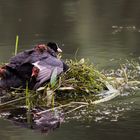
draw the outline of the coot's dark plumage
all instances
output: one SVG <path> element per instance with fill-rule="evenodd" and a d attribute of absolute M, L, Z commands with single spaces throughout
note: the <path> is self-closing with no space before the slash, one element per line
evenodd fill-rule
<path fill-rule="evenodd" d="M 35 89 L 39 87 L 43 83 L 49 79 L 52 72 L 55 67 L 57 67 L 58 71 L 58 74 L 68 69 L 68 67 L 65 63 L 60 60 L 55 57 L 57 57 L 57 53 L 58 51 L 61 52 L 61 50 L 59 49 L 57 44 L 52 42 L 49 42 L 46 47 L 44 44 L 39 45 L 34 48 L 20 53 L 10 59 L 10 63 L 5 66 L 5 72 L 3 75 L 1 80 L 0 81 L 0 88 L 9 89 L 7 88 L 14 87 L 18 87 L 20 86 L 25 87 L 26 83 L 26 81 L 30 81 L 31 76 L 32 74 L 32 70 L 34 67 L 38 67 L 39 71 L 38 75 L 35 80 L 35 82 L 33 85 L 31 82 L 31 87 L 32 89 L 35 83 Z"/>
<path fill-rule="evenodd" d="M 19 53 L 15 56 L 11 58 L 9 64 L 5 65 L 8 67 L 11 67 L 13 69 L 18 69 L 19 66 L 20 68 L 20 66 L 25 64 L 26 63 L 33 63 L 42 59 L 44 59 L 50 57 L 50 56 L 57 57 L 56 52 L 52 49 L 56 49 L 55 48 L 57 44 L 55 46 L 55 43 L 47 43 L 52 46 L 46 46 L 45 44 L 41 44 L 36 46 L 32 49 L 28 50 L 26 50 L 23 52 Z"/>

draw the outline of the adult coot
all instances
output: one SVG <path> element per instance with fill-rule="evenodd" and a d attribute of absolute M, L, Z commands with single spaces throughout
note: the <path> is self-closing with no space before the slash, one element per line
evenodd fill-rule
<path fill-rule="evenodd" d="M 0 88 L 5 89 L 9 89 L 10 87 L 14 87 L 16 88 L 21 86 L 24 87 L 26 86 L 26 82 L 29 81 L 30 83 L 30 79 L 33 74 L 32 73 L 34 72 L 34 68 L 38 66 L 36 64 L 40 64 L 39 65 L 44 67 L 44 66 L 46 62 L 48 63 L 48 67 L 46 67 L 46 73 L 48 69 L 48 71 L 51 71 L 52 69 L 51 65 L 54 67 L 56 67 L 53 65 L 57 64 L 56 66 L 59 66 L 58 65 L 58 62 L 61 62 L 60 64 L 66 67 L 66 64 L 60 60 L 57 59 L 57 53 L 62 51 L 58 46 L 57 44 L 53 42 L 49 42 L 47 45 L 47 46 L 43 44 L 35 46 L 33 49 L 27 50 L 18 54 L 10 59 L 10 63 L 0 69 L 0 74 L 1 78 L 0 83 Z M 33 85 L 37 82 L 40 76 L 39 75 L 43 73 L 41 72 L 44 72 L 44 68 L 43 71 L 38 67 L 39 71 L 40 71 L 38 77 L 35 81 Z M 55 60 L 59 61 L 56 63 L 55 62 Z M 50 67 L 50 69 L 47 68 Z M 33 86 L 30 87 L 33 88 Z M 61 65 L 60 67 L 62 67 Z M 45 74 L 44 76 L 46 76 Z M 48 62 L 49 61 L 51 62 Z"/>

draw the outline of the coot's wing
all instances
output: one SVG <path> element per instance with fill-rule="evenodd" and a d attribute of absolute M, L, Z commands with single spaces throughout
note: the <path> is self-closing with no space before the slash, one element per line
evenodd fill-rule
<path fill-rule="evenodd" d="M 58 67 L 63 68 L 63 62 L 59 59 L 56 58 L 52 56 L 50 56 L 47 58 L 42 60 L 38 63 L 40 66 L 47 67 L 45 66 L 49 67 L 47 66 Z"/>
<path fill-rule="evenodd" d="M 47 65 L 41 69 L 39 73 L 37 78 L 37 82 L 34 87 L 34 89 L 36 89 L 43 85 L 44 83 L 49 81 L 51 77 L 52 73 L 55 68 L 57 68 L 57 75 L 58 75 L 63 72 L 63 68 L 58 67 L 54 67 L 50 65 Z"/>
<path fill-rule="evenodd" d="M 49 57 L 48 58 L 41 61 L 40 60 L 40 65 L 46 66 L 44 65 L 49 65 L 53 67 L 56 67 L 63 68 L 63 72 L 67 71 L 69 68 L 69 66 L 63 61 L 54 57 L 51 56 Z"/>
<path fill-rule="evenodd" d="M 39 73 L 38 77 L 37 78 L 37 82 L 34 87 L 33 89 L 35 90 L 36 89 L 43 85 L 44 83 L 50 79 L 52 71 L 51 69 L 46 69 L 48 68 L 41 70 Z"/>

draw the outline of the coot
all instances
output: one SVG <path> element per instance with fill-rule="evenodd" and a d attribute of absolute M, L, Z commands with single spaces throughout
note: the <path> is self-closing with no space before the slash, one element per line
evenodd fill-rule
<path fill-rule="evenodd" d="M 28 50 L 25 51 L 18 54 L 10 59 L 10 63 L 8 64 L 4 67 L 0 69 L 0 74 L 1 78 L 0 83 L 0 88 L 4 89 L 8 89 L 11 87 L 20 87 L 20 86 L 24 87 L 26 86 L 26 82 L 29 81 L 30 83 L 30 79 L 32 75 L 33 70 L 32 70 L 36 65 L 37 64 L 44 67 L 45 63 L 48 63 L 48 67 L 45 66 L 46 70 L 43 69 L 43 72 L 41 68 L 39 74 L 35 82 L 36 82 L 40 81 L 42 84 L 42 80 L 40 80 L 40 74 L 43 76 L 44 71 L 49 73 L 47 74 L 49 74 L 52 69 L 52 67 L 56 67 L 54 65 L 58 66 L 60 61 L 62 60 L 57 59 L 57 52 L 62 52 L 61 49 L 59 49 L 57 44 L 53 42 L 49 42 L 46 47 L 44 44 L 38 45 L 32 49 Z M 59 61 L 55 63 L 55 60 Z M 64 62 L 62 62 L 64 66 L 65 66 Z M 33 86 L 30 87 L 33 88 Z M 51 61 L 49 62 L 46 61 Z M 61 62 L 60 64 L 62 65 Z M 61 65 L 60 67 L 62 67 Z M 39 86 L 35 86 L 37 87 Z M 32 83 L 31 84 L 32 86 Z"/>

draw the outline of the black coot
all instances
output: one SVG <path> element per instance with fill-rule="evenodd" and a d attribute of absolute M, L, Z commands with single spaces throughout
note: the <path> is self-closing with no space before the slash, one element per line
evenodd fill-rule
<path fill-rule="evenodd" d="M 62 52 L 61 49 L 59 49 L 57 44 L 53 42 L 49 42 L 46 47 L 44 44 L 38 45 L 34 48 L 20 53 L 10 59 L 10 63 L 5 66 L 4 70 L 4 72 L 2 68 L 1 73 L 0 88 L 5 89 L 9 89 L 10 87 L 14 87 L 16 88 L 22 86 L 24 89 L 26 85 L 27 80 L 28 81 L 30 82 L 30 77 L 31 79 L 33 69 L 34 67 L 38 67 L 39 71 L 38 76 L 31 84 L 28 85 L 31 85 L 31 89 L 35 86 L 35 87 L 39 87 L 43 82 L 44 81 L 48 80 L 50 76 L 49 76 L 52 71 L 55 68 L 53 67 L 58 67 L 58 74 L 68 69 L 68 67 L 65 63 L 55 57 L 57 57 L 57 52 Z M 45 78 L 45 77 L 48 72 L 48 78 Z M 45 67 L 45 69 L 42 70 L 42 67 Z M 46 64 L 47 66 L 47 67 L 45 66 Z M 43 76 L 44 73 L 44 78 Z M 64 65 L 64 69 L 63 67 Z M 40 76 L 41 74 L 41 78 Z"/>

